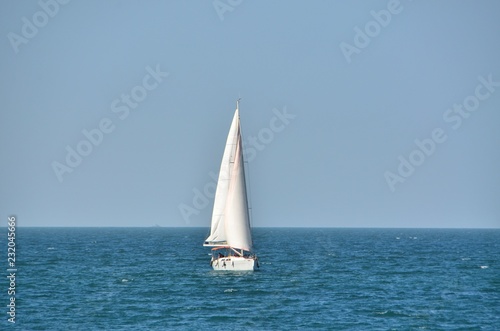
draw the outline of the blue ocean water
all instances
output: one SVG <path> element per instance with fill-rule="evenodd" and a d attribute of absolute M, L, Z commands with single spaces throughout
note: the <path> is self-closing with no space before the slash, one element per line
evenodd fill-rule
<path fill-rule="evenodd" d="M 39 330 L 357 330 L 500 330 L 500 230 L 388 229 L 316 229 L 254 228 L 254 239 L 261 266 L 257 272 L 217 272 L 210 270 L 208 250 L 201 245 L 209 230 L 198 228 L 21 228 L 17 229 L 16 325 L 7 322 L 8 315 L 4 313 L 0 325 L 0 329 Z M 8 280 L 2 275 L 0 297 L 4 307 L 8 304 Z M 7 257 L 7 235 L 2 233 L 0 244 Z"/>

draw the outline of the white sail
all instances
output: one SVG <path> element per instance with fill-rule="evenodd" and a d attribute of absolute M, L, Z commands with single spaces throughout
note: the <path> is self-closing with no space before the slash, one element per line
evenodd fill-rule
<path fill-rule="evenodd" d="M 252 248 L 252 242 L 248 206 L 246 190 L 242 144 L 239 124 L 238 129 L 236 148 L 232 165 L 229 190 L 228 195 L 228 199 L 225 210 L 225 216 L 227 220 L 225 223 L 226 236 L 228 245 L 234 248 L 242 249 L 250 252 Z"/>
<path fill-rule="evenodd" d="M 228 245 L 225 229 L 225 210 L 227 203 L 233 162 L 239 134 L 239 118 L 238 109 L 236 109 L 228 135 L 220 169 L 217 185 L 211 223 L 211 232 L 205 242 L 204 246 L 215 246 Z"/>

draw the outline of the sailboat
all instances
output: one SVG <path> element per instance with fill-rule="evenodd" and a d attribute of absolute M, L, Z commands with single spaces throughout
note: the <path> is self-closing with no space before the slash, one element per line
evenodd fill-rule
<path fill-rule="evenodd" d="M 235 111 L 224 150 L 217 185 L 212 216 L 210 233 L 203 245 L 212 248 L 212 257 L 210 263 L 214 270 L 254 270 L 259 267 L 257 256 L 252 251 L 253 247 L 248 205 L 244 166 L 243 152 L 239 113 L 239 100 L 238 98 Z"/>

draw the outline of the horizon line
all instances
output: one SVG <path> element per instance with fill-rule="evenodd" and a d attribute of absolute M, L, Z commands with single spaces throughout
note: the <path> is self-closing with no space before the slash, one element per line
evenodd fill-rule
<path fill-rule="evenodd" d="M 312 229 L 316 228 L 321 229 L 392 229 L 484 229 L 499 230 L 500 227 L 411 227 L 373 226 L 258 226 L 251 229 L 264 228 L 272 228 L 295 229 Z M 151 228 L 181 228 L 185 229 L 190 228 L 194 229 L 209 228 L 211 226 L 163 226 L 159 225 L 143 226 L 115 226 L 111 225 L 97 226 L 77 225 L 73 226 L 69 225 L 39 225 L 27 226 L 16 224 L 16 228 L 87 228 L 144 228 L 142 229 Z"/>

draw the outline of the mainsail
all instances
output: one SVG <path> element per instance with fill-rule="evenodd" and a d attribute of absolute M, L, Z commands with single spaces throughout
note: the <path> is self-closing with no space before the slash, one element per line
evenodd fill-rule
<path fill-rule="evenodd" d="M 212 217 L 210 234 L 206 240 L 203 246 L 230 246 L 234 248 L 250 251 L 252 247 L 252 242 L 246 189 L 243 154 L 238 104 L 237 106 L 228 135 L 222 161 L 217 186 Z"/>

